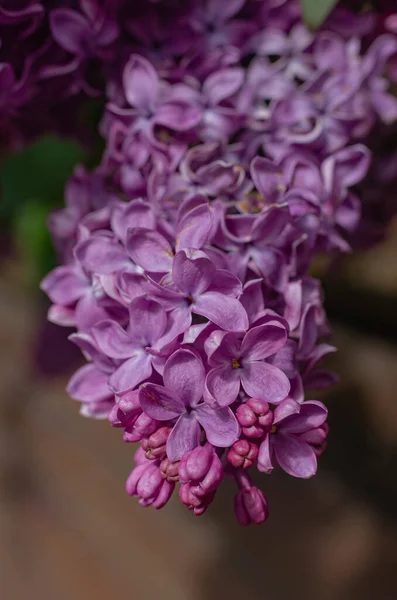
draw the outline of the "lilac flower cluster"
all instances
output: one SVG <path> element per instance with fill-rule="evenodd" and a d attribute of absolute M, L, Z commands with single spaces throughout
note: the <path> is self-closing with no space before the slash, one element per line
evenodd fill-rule
<path fill-rule="evenodd" d="M 122 429 L 125 442 L 140 442 L 126 490 L 144 506 L 164 507 L 179 483 L 179 500 L 198 516 L 208 508 L 224 476 L 236 480 L 235 516 L 240 524 L 261 523 L 268 517 L 267 500 L 248 475 L 251 467 L 269 475 L 276 466 L 295 477 L 306 478 L 313 476 L 327 439 L 327 407 L 307 395 L 309 390 L 330 386 L 335 376 L 317 365 L 333 348 L 322 340 L 329 333 L 319 281 L 309 274 L 315 258 L 321 253 L 345 253 L 361 219 L 361 199 L 356 193 L 368 170 L 372 158 L 366 142 L 375 122 L 392 123 L 397 117 L 397 100 L 390 94 L 385 74 L 397 55 L 396 32 L 376 34 L 379 19 L 337 9 L 315 35 L 302 23 L 296 0 L 199 0 L 150 3 L 130 13 L 124 2 L 109 3 L 109 13 L 100 2 L 81 0 L 79 8 L 55 8 L 48 17 L 55 42 L 71 56 L 68 68 L 80 90 L 85 87 L 87 60 L 96 57 L 105 75 L 107 103 L 100 127 L 107 144 L 100 166 L 90 174 L 78 166 L 66 190 L 66 207 L 51 216 L 50 227 L 64 263 L 45 278 L 41 286 L 51 300 L 50 321 L 78 329 L 70 338 L 80 347 L 88 363 L 74 374 L 67 389 L 71 397 L 81 402 L 82 415 L 108 419 L 113 426 Z"/>

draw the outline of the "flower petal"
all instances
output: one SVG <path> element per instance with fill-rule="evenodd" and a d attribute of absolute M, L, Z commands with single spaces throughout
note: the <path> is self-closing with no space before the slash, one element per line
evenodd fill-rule
<path fill-rule="evenodd" d="M 207 202 L 195 207 L 182 217 L 178 224 L 176 239 L 176 251 L 180 250 L 184 248 L 191 248 L 200 249 L 207 241 L 212 225 L 212 216 Z"/>
<path fill-rule="evenodd" d="M 231 404 L 236 400 L 240 389 L 240 369 L 232 369 L 231 364 L 224 367 L 218 367 L 212 370 L 207 374 L 206 381 L 206 389 L 221 407 L 229 406 Z"/>
<path fill-rule="evenodd" d="M 208 76 L 203 85 L 203 92 L 211 106 L 215 106 L 224 100 L 235 94 L 242 85 L 244 78 L 244 69 L 237 67 L 232 67 L 230 68 L 222 69 L 215 72 Z"/>
<path fill-rule="evenodd" d="M 163 377 L 166 388 L 180 397 L 184 404 L 191 406 L 195 404 L 201 399 L 203 391 L 205 379 L 205 371 L 204 366 L 200 358 L 190 350 L 180 349 L 173 353 L 167 361 L 164 370 Z"/>
<path fill-rule="evenodd" d="M 305 478 L 309 478 L 316 474 L 317 468 L 317 460 L 313 449 L 305 442 L 291 435 L 277 434 L 277 439 L 274 444 L 275 455 L 278 463 L 283 470 L 294 477 Z"/>
<path fill-rule="evenodd" d="M 164 237 L 155 231 L 143 228 L 135 228 L 129 230 L 127 234 L 127 241 L 126 246 L 128 251 L 135 263 L 147 271 L 155 273 L 166 273 L 170 271 L 172 267 L 173 255 L 172 249 L 170 245 Z"/>
<path fill-rule="evenodd" d="M 156 71 L 152 64 L 147 59 L 142 56 L 135 54 L 131 56 L 124 69 L 123 76 L 123 83 L 125 95 L 130 106 L 135 107 L 145 113 L 155 108 L 159 92 L 159 79 Z"/>
<path fill-rule="evenodd" d="M 308 401 L 301 404 L 299 414 L 293 415 L 285 419 L 281 425 L 283 433 L 286 432 L 295 434 L 299 434 L 322 426 L 326 420 L 328 413 L 327 409 L 321 402 L 315 401 Z"/>
<path fill-rule="evenodd" d="M 110 274 L 124 269 L 128 261 L 128 257 L 122 246 L 113 238 L 103 235 L 93 235 L 92 237 L 77 244 L 75 251 L 76 258 L 83 266 L 87 271 L 102 274 Z"/>
<path fill-rule="evenodd" d="M 90 287 L 90 283 L 83 273 L 79 273 L 75 267 L 71 265 L 65 265 L 53 269 L 42 281 L 40 287 L 48 296 L 53 303 L 64 305 L 72 304 L 78 300 Z"/>
<path fill-rule="evenodd" d="M 129 228 L 145 228 L 151 230 L 155 228 L 156 222 L 152 208 L 149 204 L 139 199 L 127 203 L 121 203 L 113 208 L 111 219 L 111 226 L 118 239 L 124 242 Z"/>
<path fill-rule="evenodd" d="M 268 357 L 274 354 L 283 347 L 287 340 L 287 332 L 284 327 L 273 324 L 265 324 L 249 330 L 244 337 L 241 348 L 241 355 L 250 359 L 248 360 L 260 360 Z"/>
<path fill-rule="evenodd" d="M 182 250 L 176 254 L 172 268 L 172 277 L 175 284 L 182 293 L 189 295 L 198 295 L 204 292 L 210 285 L 216 270 L 211 261 L 200 251 L 193 251 L 191 252 Z"/>
<path fill-rule="evenodd" d="M 92 327 L 92 333 L 93 337 L 100 351 L 110 358 L 121 359 L 129 358 L 134 355 L 139 347 L 134 342 L 129 334 L 117 322 L 109 320 L 105 320 Z"/>
<path fill-rule="evenodd" d="M 185 413 L 178 420 L 167 440 L 166 449 L 167 455 L 170 461 L 174 462 L 182 459 L 185 454 L 198 446 L 200 442 L 200 427 L 193 413 L 189 414 Z"/>
<path fill-rule="evenodd" d="M 65 8 L 59 8 L 50 11 L 50 25 L 52 36 L 63 49 L 73 54 L 84 54 L 86 46 L 86 41 L 90 36 L 90 27 L 88 21 L 80 12 Z"/>
<path fill-rule="evenodd" d="M 274 466 L 272 460 L 272 445 L 270 440 L 271 436 L 270 434 L 267 434 L 265 438 L 261 444 L 259 450 L 257 462 L 257 467 L 259 471 L 264 473 L 269 474 L 273 471 Z"/>
<path fill-rule="evenodd" d="M 112 393 L 109 389 L 108 384 L 108 375 L 98 370 L 96 366 L 92 364 L 87 364 L 76 371 L 71 378 L 67 386 L 67 391 L 71 398 L 84 402 L 96 402 L 105 400 L 112 397 Z"/>
<path fill-rule="evenodd" d="M 156 112 L 155 119 L 156 124 L 164 126 L 176 131 L 185 131 L 198 125 L 202 117 L 202 110 L 197 106 L 190 102 L 179 99 L 180 100 L 173 100 L 159 106 Z"/>
<path fill-rule="evenodd" d="M 217 292 L 210 292 L 206 292 L 196 299 L 192 306 L 192 312 L 204 316 L 223 329 L 227 331 L 245 331 L 249 326 L 247 313 L 240 302 L 236 299 L 227 296 Z"/>
<path fill-rule="evenodd" d="M 152 373 L 151 357 L 144 352 L 140 352 L 122 364 L 111 376 L 109 380 L 109 386 L 117 394 L 133 389 L 140 383 L 149 377 Z"/>
<path fill-rule="evenodd" d="M 139 391 L 139 400 L 142 410 L 150 417 L 159 421 L 170 420 L 180 416 L 185 410 L 185 406 L 179 397 L 162 386 L 150 383 L 143 383 Z"/>
<path fill-rule="evenodd" d="M 211 407 L 206 404 L 200 404 L 195 410 L 196 418 L 205 431 L 209 443 L 217 447 L 223 448 L 231 446 L 238 438 L 240 429 L 236 418 L 231 410 L 228 407 L 222 408 Z"/>
<path fill-rule="evenodd" d="M 241 381 L 244 389 L 250 397 L 261 399 L 273 404 L 278 404 L 288 395 L 290 388 L 290 382 L 284 373 L 279 369 L 271 365 L 264 362 L 253 361 L 246 363 L 241 371 Z"/>
<path fill-rule="evenodd" d="M 131 301 L 129 306 L 130 320 L 129 328 L 131 339 L 138 344 L 142 346 L 146 346 L 151 345 L 157 341 L 164 333 L 167 323 L 167 316 L 163 307 L 157 302 L 151 299 L 147 296 L 139 296 Z"/>

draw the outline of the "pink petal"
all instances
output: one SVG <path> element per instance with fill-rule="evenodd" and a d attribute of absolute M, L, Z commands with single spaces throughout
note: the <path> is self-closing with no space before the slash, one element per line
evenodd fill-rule
<path fill-rule="evenodd" d="M 192 311 L 207 318 L 218 326 L 227 331 L 245 331 L 249 326 L 247 313 L 240 302 L 238 300 L 216 292 L 206 292 L 196 299 L 192 306 Z"/>
<path fill-rule="evenodd" d="M 300 409 L 300 405 L 294 399 L 290 398 L 286 398 L 275 408 L 274 413 L 274 418 L 273 423 L 276 424 L 291 416 L 295 416 L 299 413 Z"/>
<path fill-rule="evenodd" d="M 130 58 L 124 69 L 123 76 L 123 82 L 125 95 L 130 106 L 135 107 L 144 113 L 154 109 L 159 95 L 159 81 L 157 73 L 152 64 L 145 58 L 139 55 L 134 54 Z"/>
<path fill-rule="evenodd" d="M 201 399 L 203 391 L 205 379 L 205 370 L 201 359 L 195 354 L 189 350 L 180 349 L 173 353 L 167 361 L 163 373 L 164 384 L 168 390 L 179 396 L 185 405 L 194 405 Z"/>
<path fill-rule="evenodd" d="M 263 400 L 273 404 L 277 404 L 283 400 L 288 394 L 290 390 L 290 384 L 288 379 L 284 373 L 279 369 L 269 364 L 262 362 L 252 361 L 254 362 L 247 362 L 241 370 L 241 381 L 244 389 L 249 396 Z"/>
<path fill-rule="evenodd" d="M 224 407 L 233 403 L 237 398 L 240 388 L 240 369 L 232 369 L 231 364 L 224 367 L 218 367 L 212 370 L 207 374 L 206 381 L 206 388 L 211 396 L 215 399 L 219 406 Z"/>
<path fill-rule="evenodd" d="M 185 410 L 185 406 L 179 397 L 162 386 L 150 383 L 143 383 L 139 391 L 139 400 L 142 410 L 150 417 L 159 421 L 166 421 L 180 416 Z"/>
<path fill-rule="evenodd" d="M 287 332 L 284 327 L 273 324 L 266 324 L 250 329 L 246 334 L 243 340 L 241 348 L 241 355 L 248 358 L 251 360 L 260 360 L 268 357 L 274 354 L 283 347 L 287 340 Z"/>
<path fill-rule="evenodd" d="M 227 363 L 231 366 L 232 358 L 239 358 L 240 354 L 240 344 L 238 336 L 235 333 L 218 330 L 213 331 L 205 342 L 204 348 L 208 358 L 208 364 L 211 366 L 217 366 L 224 365 Z"/>
<path fill-rule="evenodd" d="M 75 315 L 76 325 L 79 330 L 86 331 L 90 329 L 95 325 L 101 321 L 108 319 L 109 315 L 105 309 L 100 304 L 92 292 L 83 296 L 78 302 L 76 306 Z"/>
<path fill-rule="evenodd" d="M 152 209 L 149 204 L 140 200 L 134 200 L 126 204 L 121 202 L 119 205 L 115 206 L 112 212 L 111 223 L 112 230 L 120 240 L 125 241 L 128 228 L 138 228 L 154 229 L 156 225 L 155 217 Z"/>
<path fill-rule="evenodd" d="M 140 228 L 129 229 L 127 236 L 127 242 L 126 246 L 128 251 L 135 263 L 147 271 L 155 273 L 166 273 L 170 271 L 172 267 L 173 257 L 173 252 L 171 246 L 163 236 L 156 232 L 148 229 Z"/>
<path fill-rule="evenodd" d="M 211 261 L 200 251 L 193 251 L 191 252 L 182 250 L 176 254 L 172 268 L 172 278 L 176 286 L 181 292 L 190 296 L 198 295 L 204 292 L 210 285 L 216 270 Z"/>
<path fill-rule="evenodd" d="M 242 286 L 240 280 L 232 273 L 226 270 L 221 269 L 217 269 L 215 276 L 212 282 L 210 287 L 210 291 L 218 292 L 219 293 L 235 298 L 239 297 L 242 292 Z"/>
<path fill-rule="evenodd" d="M 290 475 L 301 478 L 309 478 L 316 474 L 317 468 L 317 460 L 313 449 L 305 442 L 291 435 L 287 435 L 277 434 L 277 439 L 274 445 L 275 456 L 281 468 Z"/>
<path fill-rule="evenodd" d="M 167 455 L 170 461 L 174 462 L 182 459 L 185 454 L 198 446 L 200 442 L 200 428 L 193 413 L 189 415 L 186 413 L 179 418 L 170 435 L 168 438 L 166 446 Z"/>
<path fill-rule="evenodd" d="M 111 376 L 109 380 L 109 385 L 117 394 L 133 389 L 140 383 L 151 376 L 152 372 L 151 357 L 144 352 L 141 352 L 124 362 Z"/>
<path fill-rule="evenodd" d="M 297 434 L 303 433 L 309 430 L 318 428 L 322 426 L 326 420 L 328 413 L 327 409 L 321 402 L 315 401 L 308 401 L 301 404 L 299 414 L 287 418 L 280 426 L 283 432 Z"/>
<path fill-rule="evenodd" d="M 232 411 L 228 408 L 214 408 L 203 403 L 195 409 L 196 418 L 205 431 L 208 441 L 213 445 L 217 447 L 230 447 L 238 438 L 240 429 L 237 420 Z"/>

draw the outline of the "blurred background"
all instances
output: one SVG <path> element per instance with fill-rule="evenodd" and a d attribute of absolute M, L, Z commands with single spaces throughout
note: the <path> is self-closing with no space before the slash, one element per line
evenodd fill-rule
<path fill-rule="evenodd" d="M 39 280 L 56 262 L 45 223 L 48 211 L 62 204 L 63 187 L 76 162 L 89 160 L 77 144 L 46 136 L 25 150 L 4 160 L 1 167 L 0 238 L 0 597 L 5 600 L 67 600 L 107 600 L 111 597 L 184 600 L 252 599 L 283 600 L 292 596 L 297 600 L 394 600 L 397 596 L 397 393 L 397 222 L 391 223 L 386 239 L 376 247 L 343 259 L 324 279 L 328 311 L 334 331 L 333 343 L 340 349 L 329 365 L 340 374 L 341 382 L 323 397 L 330 411 L 329 443 L 317 476 L 305 482 L 277 472 L 270 479 L 263 475 L 258 482 L 268 497 L 271 513 L 268 523 L 258 527 L 240 528 L 234 521 L 231 499 L 234 490 L 224 484 L 209 511 L 202 517 L 195 517 L 175 498 L 162 510 L 144 509 L 124 492 L 124 482 L 132 467 L 134 448 L 122 442 L 120 431 L 113 430 L 107 422 L 90 421 L 78 415 L 79 407 L 64 391 L 68 377 L 80 363 L 79 354 L 66 339 L 68 332 L 46 322 L 47 301 L 38 289 Z"/>

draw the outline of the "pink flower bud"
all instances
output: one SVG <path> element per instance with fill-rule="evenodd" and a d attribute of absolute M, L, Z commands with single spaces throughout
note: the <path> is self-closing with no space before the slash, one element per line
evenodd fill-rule
<path fill-rule="evenodd" d="M 179 478 L 182 483 L 189 483 L 196 488 L 195 493 L 199 495 L 203 495 L 215 491 L 221 482 L 223 474 L 223 467 L 221 462 L 210 443 L 204 446 L 200 446 L 185 455 L 182 459 L 179 466 Z"/>
<path fill-rule="evenodd" d="M 158 421 L 151 418 L 144 413 L 141 413 L 137 418 L 133 424 L 125 429 L 123 436 L 124 441 L 129 442 L 135 442 L 140 441 L 144 438 L 148 437 L 155 432 L 159 425 Z"/>
<path fill-rule="evenodd" d="M 232 465 L 236 468 L 241 468 L 245 469 L 251 467 L 257 458 L 258 454 L 258 446 L 247 440 L 243 439 L 235 442 L 229 451 L 227 458 Z"/>
<path fill-rule="evenodd" d="M 198 516 L 204 513 L 214 498 L 215 492 L 202 496 L 196 496 L 193 489 L 189 483 L 181 484 L 179 491 L 179 497 L 182 502 L 188 509 L 193 511 L 196 516 Z"/>
<path fill-rule="evenodd" d="M 139 402 L 138 394 L 134 391 L 126 394 L 120 397 L 116 397 L 117 403 L 112 408 L 108 416 L 109 421 L 113 427 L 123 428 L 133 425 L 138 417 L 142 412 Z"/>
<path fill-rule="evenodd" d="M 145 452 L 146 458 L 151 459 L 161 459 L 165 456 L 166 452 L 166 443 L 170 433 L 172 429 L 169 427 L 161 427 L 152 434 L 147 438 L 142 441 L 142 447 Z"/>
<path fill-rule="evenodd" d="M 171 496 L 174 489 L 174 484 L 164 479 L 160 470 L 158 463 L 154 461 L 146 461 L 134 468 L 127 480 L 126 485 L 126 490 L 129 495 L 135 496 L 139 499 L 139 503 L 143 506 L 148 506 L 152 505 L 156 508 L 162 508 L 168 501 Z"/>
<path fill-rule="evenodd" d="M 236 518 L 239 524 L 245 526 L 252 523 L 257 524 L 263 523 L 268 518 L 268 508 L 267 501 L 262 491 L 253 486 L 252 487 L 243 489 L 235 496 L 234 509 Z"/>
<path fill-rule="evenodd" d="M 253 398 L 251 398 L 245 403 L 237 407 L 236 414 L 237 419 L 242 428 L 243 434 L 250 438 L 258 439 L 263 437 L 271 428 L 273 420 L 273 413 L 270 409 L 268 403 L 265 401 Z"/>
<path fill-rule="evenodd" d="M 161 462 L 160 467 L 162 474 L 164 478 L 171 482 L 177 482 L 179 478 L 178 475 L 179 466 L 180 462 L 179 461 L 175 462 L 170 462 L 167 456 Z"/>

